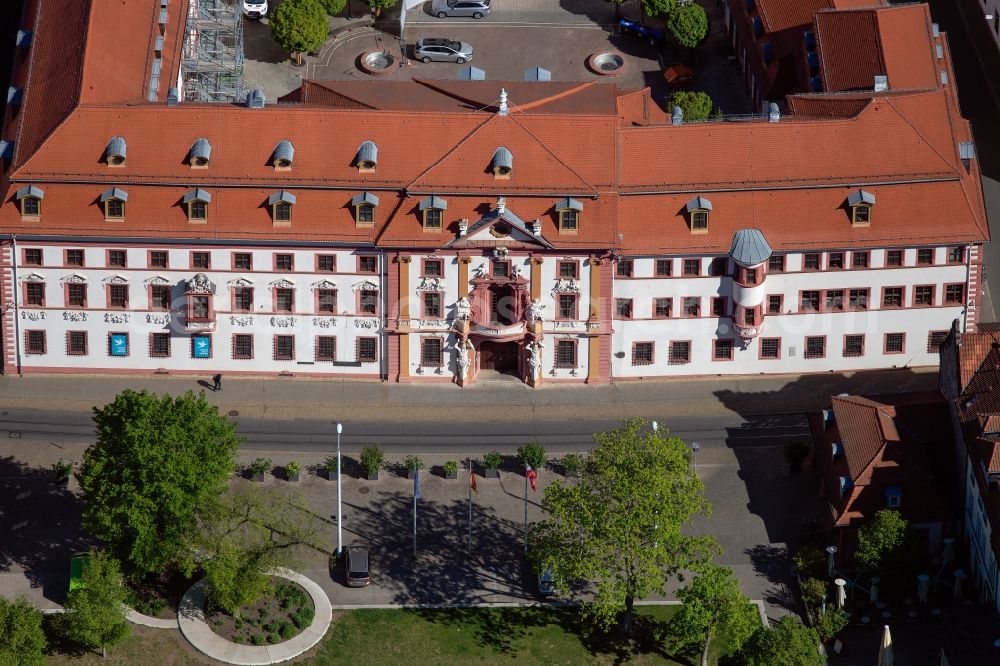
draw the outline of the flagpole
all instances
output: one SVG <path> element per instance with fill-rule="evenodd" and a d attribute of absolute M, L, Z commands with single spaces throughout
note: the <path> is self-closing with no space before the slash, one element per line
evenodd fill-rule
<path fill-rule="evenodd" d="M 468 542 L 467 546 L 469 555 L 471 556 L 472 546 L 472 475 L 475 473 L 472 466 L 471 457 L 467 458 L 469 470 L 468 495 Z"/>

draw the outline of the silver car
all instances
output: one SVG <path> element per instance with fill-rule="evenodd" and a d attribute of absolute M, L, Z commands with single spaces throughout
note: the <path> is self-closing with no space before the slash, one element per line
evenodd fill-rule
<path fill-rule="evenodd" d="M 442 38 L 421 38 L 416 43 L 414 53 L 416 59 L 426 63 L 434 61 L 454 62 L 460 64 L 470 61 L 473 57 L 474 50 L 472 46 L 466 43 Z"/>
<path fill-rule="evenodd" d="M 432 0 L 431 12 L 439 18 L 445 18 L 449 16 L 467 17 L 471 17 L 475 19 L 480 19 L 489 14 L 491 10 L 490 8 L 491 0 Z"/>

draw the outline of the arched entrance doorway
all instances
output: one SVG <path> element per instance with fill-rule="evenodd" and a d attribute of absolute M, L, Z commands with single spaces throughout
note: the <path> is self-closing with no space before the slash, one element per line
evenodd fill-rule
<path fill-rule="evenodd" d="M 519 346 L 517 342 L 505 342 L 483 341 L 480 347 L 480 370 L 491 370 L 501 374 L 517 375 L 519 362 Z"/>

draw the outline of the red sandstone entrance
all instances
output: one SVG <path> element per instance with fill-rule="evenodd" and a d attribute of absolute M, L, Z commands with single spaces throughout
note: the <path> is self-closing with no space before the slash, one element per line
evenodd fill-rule
<path fill-rule="evenodd" d="M 480 370 L 492 370 L 505 374 L 517 374 L 518 369 L 519 349 L 517 342 L 504 342 L 483 341 L 480 347 Z"/>

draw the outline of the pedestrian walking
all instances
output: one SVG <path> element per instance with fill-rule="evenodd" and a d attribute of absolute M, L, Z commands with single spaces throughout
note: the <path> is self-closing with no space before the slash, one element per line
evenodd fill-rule
<path fill-rule="evenodd" d="M 214 385 L 213 388 L 214 391 L 221 391 L 222 377 L 221 372 L 220 374 L 216 374 L 213 378 Z"/>

